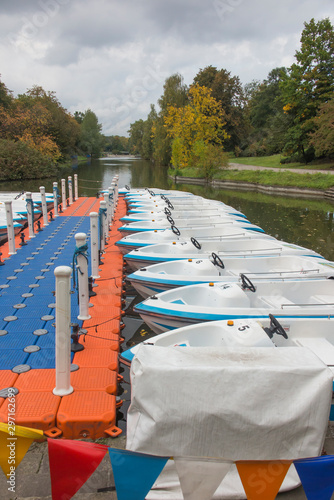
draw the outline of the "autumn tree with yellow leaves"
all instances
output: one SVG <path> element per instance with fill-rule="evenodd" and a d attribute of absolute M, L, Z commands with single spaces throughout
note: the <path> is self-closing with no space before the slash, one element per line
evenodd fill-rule
<path fill-rule="evenodd" d="M 24 94 L 14 98 L 11 91 L 0 80 L 0 180 L 38 178 L 57 174 L 57 162 L 61 159 L 65 159 L 76 151 L 80 133 L 80 126 L 71 114 L 65 110 L 57 99 L 54 92 L 48 92 L 39 86 L 34 86 Z"/>
<path fill-rule="evenodd" d="M 211 96 L 211 90 L 205 87 L 196 84 L 190 87 L 188 95 L 188 104 L 182 107 L 170 106 L 164 119 L 164 125 L 167 131 L 168 136 L 172 139 L 172 154 L 171 163 L 176 168 L 194 167 L 200 168 L 206 178 L 210 178 L 213 174 L 220 166 L 224 166 L 227 162 L 221 145 L 223 140 L 227 138 L 227 134 L 224 128 L 225 123 L 224 116 L 224 112 L 220 104 Z"/>

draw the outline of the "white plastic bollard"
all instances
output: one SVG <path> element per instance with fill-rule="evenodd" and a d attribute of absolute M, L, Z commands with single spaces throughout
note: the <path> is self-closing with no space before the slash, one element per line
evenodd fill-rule
<path fill-rule="evenodd" d="M 70 176 L 68 176 L 68 184 L 69 200 L 69 204 L 72 205 L 73 203 L 73 194 L 72 177 Z"/>
<path fill-rule="evenodd" d="M 111 184 L 111 188 L 113 189 L 113 193 L 114 205 L 116 208 L 118 200 L 117 195 L 116 183 L 114 179 L 113 182 Z"/>
<path fill-rule="evenodd" d="M 57 182 L 53 182 L 53 194 L 54 212 L 54 216 L 57 217 L 58 217 L 58 186 Z"/>
<path fill-rule="evenodd" d="M 104 200 L 106 204 L 107 211 L 106 224 L 106 238 L 110 237 L 109 236 L 109 224 L 110 208 L 109 199 L 109 195 L 108 193 L 104 193 Z"/>
<path fill-rule="evenodd" d="M 80 320 L 87 320 L 91 318 L 89 314 L 89 297 L 88 274 L 88 264 L 87 260 L 84 256 L 79 254 L 77 257 L 77 265 L 79 269 L 77 274 L 78 276 L 78 285 L 79 307 L 79 315 L 76 317 Z M 75 233 L 76 247 L 79 248 L 86 244 L 86 233 Z"/>
<path fill-rule="evenodd" d="M 65 179 L 61 179 L 61 183 L 62 197 L 62 206 L 63 212 L 66 208 L 66 183 Z"/>
<path fill-rule="evenodd" d="M 105 249 L 106 239 L 108 235 L 107 227 L 108 223 L 106 214 L 105 210 L 107 210 L 107 203 L 103 200 L 104 201 L 100 201 L 100 208 L 105 212 L 101 215 L 102 219 L 102 228 L 101 232 L 100 237 L 101 246 L 100 247 L 103 253 Z"/>
<path fill-rule="evenodd" d="M 73 388 L 70 383 L 71 348 L 71 277 L 72 269 L 67 266 L 58 266 L 54 271 L 56 282 L 56 386 L 53 390 L 53 394 L 60 396 L 65 396 L 73 393 Z"/>
<path fill-rule="evenodd" d="M 32 197 L 32 193 L 30 192 L 26 192 L 26 201 L 27 215 L 29 234 L 29 238 L 31 238 L 35 237 L 34 230 L 34 212 L 32 208 L 32 202 L 33 204 Z"/>
<path fill-rule="evenodd" d="M 47 208 L 45 191 L 45 187 L 44 186 L 40 186 L 40 190 L 42 206 L 43 220 L 44 226 L 47 226 L 48 224 L 48 217 Z"/>
<path fill-rule="evenodd" d="M 7 232 L 9 251 L 9 255 L 12 255 L 16 254 L 15 245 L 15 236 L 13 220 L 12 201 L 5 201 L 6 222 L 7 224 Z"/>
<path fill-rule="evenodd" d="M 93 279 L 99 278 L 99 251 L 98 232 L 99 228 L 98 227 L 99 223 L 98 218 L 98 212 L 90 212 L 90 231 L 91 233 L 90 238 L 91 260 L 91 274 Z"/>
<path fill-rule="evenodd" d="M 110 186 L 108 189 L 108 221 L 109 227 L 112 222 L 114 213 L 114 193 L 112 188 Z"/>
<path fill-rule="evenodd" d="M 74 174 L 74 188 L 75 198 L 77 201 L 78 197 L 78 174 Z"/>

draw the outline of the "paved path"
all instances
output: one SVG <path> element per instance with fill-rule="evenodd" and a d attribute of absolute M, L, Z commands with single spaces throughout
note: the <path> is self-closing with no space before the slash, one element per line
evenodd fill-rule
<path fill-rule="evenodd" d="M 301 173 L 299 174 L 306 173 L 314 174 L 318 173 L 329 174 L 334 174 L 334 170 L 329 170 L 307 169 L 287 168 L 281 167 L 283 168 L 263 167 L 261 166 L 247 165 L 236 163 L 229 163 L 229 165 L 231 169 L 243 170 L 265 170 L 282 171 L 286 171 L 296 173 Z"/>

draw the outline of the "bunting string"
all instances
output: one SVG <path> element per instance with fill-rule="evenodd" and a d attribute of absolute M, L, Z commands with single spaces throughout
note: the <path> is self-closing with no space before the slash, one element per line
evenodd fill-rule
<path fill-rule="evenodd" d="M 174 460 L 175 466 L 184 500 L 210 500 L 234 463 L 238 472 L 248 500 L 274 500 L 291 465 L 294 464 L 308 500 L 330 500 L 334 491 L 334 454 L 293 460 L 258 460 L 234 461 L 223 458 L 197 457 L 164 457 L 115 448 L 101 444 L 76 440 L 48 439 L 48 448 L 52 494 L 52 500 L 70 500 L 100 465 L 103 459 L 107 456 L 111 466 L 118 500 L 144 500 L 164 468 L 169 459 Z M 9 491 L 15 492 L 15 472 L 33 441 L 45 439 L 42 431 L 6 423 L 0 423 L 0 466 L 6 477 Z"/>

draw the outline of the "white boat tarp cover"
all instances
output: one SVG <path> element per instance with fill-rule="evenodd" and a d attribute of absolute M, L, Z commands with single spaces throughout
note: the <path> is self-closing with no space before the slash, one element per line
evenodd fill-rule
<path fill-rule="evenodd" d="M 272 348 L 163 347 L 142 345 L 131 363 L 132 396 L 127 421 L 127 449 L 160 456 L 181 457 L 217 457 L 232 460 L 261 460 L 294 459 L 317 456 L 321 454 L 328 423 L 332 393 L 333 373 L 310 349 L 300 347 Z M 169 461 L 146 498 L 150 500 L 159 499 L 183 500 L 181 489 L 173 460 Z M 214 494 L 213 499 L 237 499 L 246 498 L 236 467 L 233 466 Z M 280 490 L 284 491 L 297 486 L 301 483 L 292 464 Z"/>

